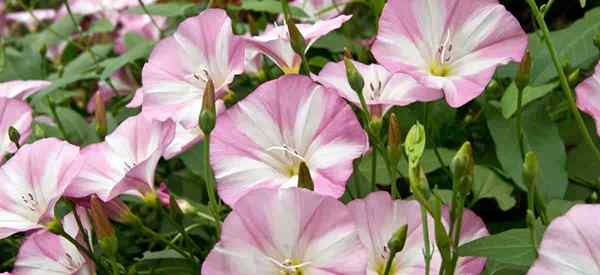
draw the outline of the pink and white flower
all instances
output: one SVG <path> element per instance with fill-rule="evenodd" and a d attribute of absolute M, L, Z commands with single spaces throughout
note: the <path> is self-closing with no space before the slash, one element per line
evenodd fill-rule
<path fill-rule="evenodd" d="M 252 93 L 218 118 L 216 127 L 211 136 L 210 153 L 211 164 L 214 170 L 219 194 L 224 201 L 230 205 L 250 191 L 260 187 L 276 188 L 297 186 L 299 165 L 303 162 L 307 164 L 315 183 L 315 192 L 339 198 L 344 192 L 346 181 L 352 172 L 352 160 L 362 155 L 369 147 L 367 137 L 350 107 L 333 91 L 316 84 L 307 77 L 298 75 L 288 75 L 261 85 Z"/>
<path fill-rule="evenodd" d="M 280 68 L 286 73 L 298 73 L 301 63 L 301 57 L 292 50 L 287 25 L 281 25 L 266 30 L 263 34 L 246 39 L 250 46 L 261 52 L 267 56 Z M 313 24 L 297 24 L 298 29 L 306 41 L 306 50 L 307 52 L 311 45 L 321 37 L 342 26 L 342 24 L 351 19 L 351 15 L 341 15 L 332 19 L 319 21 Z"/>
<path fill-rule="evenodd" d="M 203 264 L 201 274 L 206 275 L 268 275 L 291 274 L 316 275 L 332 274 L 359 275 L 365 274 L 367 256 L 364 248 L 361 244 L 349 211 L 342 203 L 333 198 L 297 188 L 287 189 L 260 189 L 249 193 L 237 202 L 223 224 L 223 230 L 220 241 L 210 253 Z"/>
<path fill-rule="evenodd" d="M 56 15 L 56 11 L 51 9 L 39 9 L 37 10 L 32 10 L 31 13 L 27 11 L 23 11 L 10 13 L 4 15 L 7 21 L 17 22 L 25 25 L 29 30 L 33 30 L 37 27 L 38 23 L 31 14 L 32 13 L 37 19 L 41 21 L 50 20 L 54 19 Z"/>
<path fill-rule="evenodd" d="M 600 135 L 600 62 L 596 67 L 595 72 L 592 76 L 584 81 L 576 87 L 577 102 L 577 106 L 583 111 L 587 113 L 593 117 L 596 122 L 596 126 L 598 135 Z"/>
<path fill-rule="evenodd" d="M 448 104 L 453 107 L 460 107 L 479 95 L 491 79 L 497 66 L 509 63 L 511 61 L 520 62 L 527 46 L 527 36 L 516 19 L 496 0 L 435 0 L 431 1 L 413 0 L 391 0 L 385 5 L 379 24 L 379 32 L 372 48 L 373 53 L 378 62 L 393 72 L 402 72 L 407 73 L 426 86 L 442 91 Z"/>
<path fill-rule="evenodd" d="M 40 230 L 27 237 L 20 249 L 11 275 L 90 275 L 95 274 L 95 269 L 93 263 L 87 258 L 71 243 L 67 239 L 51 233 L 45 230 Z M 63 218 L 65 232 L 75 239 L 83 242 L 86 237 L 79 230 L 73 212 Z M 91 225 L 85 211 L 78 207 L 78 212 L 84 227 L 91 233 Z"/>
<path fill-rule="evenodd" d="M 600 226 L 600 221 L 597 216 L 600 211 L 600 205 L 576 205 L 569 210 L 566 214 L 553 220 L 546 230 L 542 241 L 538 250 L 539 256 L 528 273 L 529 275 L 578 274 L 600 274 L 600 260 L 598 256 L 600 253 L 600 239 L 598 236 L 598 229 Z"/>
<path fill-rule="evenodd" d="M 79 151 L 78 147 L 53 138 L 39 140 L 32 144 L 25 145 L 9 160 L 0 168 L 0 218 L 0 239 L 5 238 L 15 233 L 42 228 L 54 215 L 54 206 L 82 167 L 78 159 Z"/>
<path fill-rule="evenodd" d="M 52 84 L 50 81 L 40 80 L 15 80 L 11 81 L 0 83 L 0 97 L 12 98 L 24 100 L 28 97 L 48 87 Z"/>
<path fill-rule="evenodd" d="M 19 132 L 20 136 L 19 144 L 24 144 L 31 132 L 32 115 L 32 111 L 29 105 L 25 102 L 21 100 L 0 97 L 0 158 L 2 158 L 8 153 L 15 153 L 18 147 L 10 140 L 9 133 L 9 128 L 14 127 Z"/>
<path fill-rule="evenodd" d="M 346 4 L 350 0 L 297 0 L 290 2 L 290 6 L 294 6 L 301 9 L 308 15 L 310 19 L 314 21 L 318 20 L 329 19 L 338 15 L 344 10 Z"/>
<path fill-rule="evenodd" d="M 406 243 L 404 249 L 396 254 L 390 274 L 396 275 L 405 274 L 425 274 L 425 265 L 423 255 L 424 246 L 423 235 L 423 230 L 420 211 L 420 205 L 415 201 L 393 201 L 388 193 L 384 192 L 370 193 L 366 198 L 352 201 L 348 205 L 357 227 L 361 241 L 367 248 L 369 252 L 369 261 L 366 275 L 381 275 L 390 256 L 387 244 L 394 232 L 404 225 L 408 226 Z M 485 225 L 480 218 L 466 208 L 463 218 L 463 225 L 461 229 L 461 238 L 460 243 L 465 243 L 488 235 Z M 456 274 L 478 274 L 482 271 L 485 264 L 485 258 L 463 257 L 458 261 Z M 434 253 L 431 261 L 430 274 L 437 274 L 442 260 L 439 253 L 433 241 Z M 430 239 L 435 240 L 433 219 L 429 216 Z M 444 209 L 444 218 L 447 219 L 448 211 Z"/>
<path fill-rule="evenodd" d="M 126 119 L 113 133 L 105 137 L 105 142 L 90 145 L 82 149 L 81 156 L 84 167 L 65 193 L 66 196 L 78 198 L 96 194 L 102 201 L 109 201 L 126 192 L 140 196 L 152 195 L 154 191 L 154 176 L 156 167 L 167 146 L 173 139 L 175 125 L 171 120 L 162 122 L 140 115 Z"/>
<path fill-rule="evenodd" d="M 372 114 L 383 116 L 388 109 L 394 106 L 405 106 L 418 101 L 423 101 L 423 102 L 435 100 L 441 96 L 441 91 L 424 87 L 410 76 L 406 74 L 390 72 L 382 66 L 375 64 L 366 65 L 352 60 L 354 65 L 363 78 L 364 82 L 363 94 L 366 102 Z M 351 88 L 347 78 L 345 65 L 343 61 L 337 63 L 329 62 L 321 71 L 315 79 L 325 86 L 336 90 L 343 97 L 360 108 L 360 101 L 356 92 Z"/>
<path fill-rule="evenodd" d="M 204 89 L 209 79 L 213 81 L 217 97 L 224 95 L 228 84 L 233 81 L 234 76 L 243 72 L 244 64 L 244 55 L 243 40 L 233 34 L 231 20 L 223 10 L 215 9 L 207 9 L 195 17 L 187 19 L 179 25 L 174 35 L 163 40 L 156 46 L 143 70 L 143 87 L 138 90 L 129 107 L 142 106 L 142 112 L 149 116 L 162 121 L 172 119 L 179 124 L 176 138 L 179 142 L 178 148 L 185 148 L 200 140 L 202 136 L 198 128 L 198 117 L 201 110 Z"/>

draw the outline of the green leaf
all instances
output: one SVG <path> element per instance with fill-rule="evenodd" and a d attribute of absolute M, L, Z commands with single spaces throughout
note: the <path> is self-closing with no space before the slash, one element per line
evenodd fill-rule
<path fill-rule="evenodd" d="M 377 190 L 373 190 L 373 186 L 363 173 L 357 171 L 352 174 L 346 185 L 346 193 L 343 195 L 342 200 L 343 202 L 347 203 L 354 199 L 364 198 L 370 193 Z"/>
<path fill-rule="evenodd" d="M 433 149 L 426 149 L 423 154 L 421 160 L 421 164 L 425 173 L 430 173 L 442 168 L 442 166 L 437 157 Z M 451 149 L 443 148 L 438 148 L 441 158 L 445 165 L 448 166 L 456 153 L 456 151 Z M 398 168 L 403 176 L 408 177 L 408 165 L 405 159 L 402 157 L 399 163 Z"/>
<path fill-rule="evenodd" d="M 578 203 L 579 202 L 560 200 L 553 200 L 546 204 L 546 205 L 548 217 L 550 221 L 566 213 L 570 208 Z"/>
<path fill-rule="evenodd" d="M 344 48 L 350 48 L 353 42 L 347 38 L 343 34 L 336 32 L 332 32 L 317 40 L 312 46 L 314 48 L 319 48 L 326 49 L 332 52 L 343 52 Z"/>
<path fill-rule="evenodd" d="M 93 52 L 93 55 L 87 51 L 82 53 L 75 59 L 65 66 L 64 70 L 63 75 L 72 75 L 79 74 L 95 69 L 95 62 L 101 62 L 104 57 L 112 50 L 113 45 L 109 44 L 101 44 L 90 47 L 90 51 Z"/>
<path fill-rule="evenodd" d="M 6 48 L 4 57 L 5 59 L 5 64 L 4 68 L 0 73 L 0 82 L 17 79 L 27 80 L 30 79 L 45 79 L 46 76 L 42 68 L 43 58 L 38 51 L 30 47 L 24 47 L 21 52 L 13 48 Z"/>
<path fill-rule="evenodd" d="M 537 184 L 546 199 L 559 199 L 564 196 L 568 183 L 566 168 L 566 158 L 565 147 L 555 124 L 548 116 L 543 102 L 536 102 L 527 107 L 523 114 L 523 130 L 525 150 L 531 150 L 537 154 L 540 164 L 540 173 L 537 179 Z M 522 165 L 523 161 L 517 140 L 517 131 L 515 118 L 508 120 L 504 119 L 500 112 L 499 108 L 488 104 L 485 109 L 487 124 L 495 144 L 497 157 L 503 169 L 523 191 L 527 189 L 522 180 Z"/>
<path fill-rule="evenodd" d="M 486 257 L 491 260 L 501 263 L 527 267 L 531 265 L 535 259 L 534 248 L 531 239 L 529 229 L 512 229 L 501 233 L 484 237 L 470 242 L 460 246 L 457 253 L 461 256 L 477 256 Z M 541 241 L 542 234 L 537 234 Z"/>
<path fill-rule="evenodd" d="M 188 9 L 195 9 L 195 13 L 199 13 L 201 7 L 197 4 L 189 3 L 175 3 L 163 3 L 147 5 L 145 6 L 149 14 L 155 16 L 163 16 L 168 17 L 183 16 L 189 13 Z M 129 8 L 128 12 L 136 14 L 146 14 L 142 6 L 135 7 Z"/>
<path fill-rule="evenodd" d="M 475 166 L 475 177 L 472 191 L 473 195 L 472 205 L 484 198 L 488 198 L 496 200 L 500 209 L 506 211 L 514 207 L 516 203 L 515 198 L 511 195 L 513 191 L 513 187 L 507 182 L 495 173 L 494 171 L 483 166 Z"/>
<path fill-rule="evenodd" d="M 87 34 L 103 33 L 108 32 L 112 32 L 114 28 L 113 24 L 107 19 L 104 18 L 97 20 L 92 24 L 90 28 L 87 32 Z"/>
<path fill-rule="evenodd" d="M 183 153 L 179 156 L 189 170 L 196 175 L 204 177 L 204 173 L 203 168 L 205 164 L 202 156 L 203 152 L 202 144 L 198 143 Z"/>
<path fill-rule="evenodd" d="M 376 162 L 376 176 L 375 180 L 378 185 L 383 185 L 387 186 L 391 184 L 392 180 L 389 174 L 384 160 L 380 153 L 378 151 Z M 366 184 L 372 185 L 372 164 L 373 156 L 371 152 L 359 160 L 359 168 L 358 166 L 360 172 L 363 176 Z"/>
<path fill-rule="evenodd" d="M 281 2 L 276 0 L 246 0 L 241 2 L 241 6 L 232 5 L 228 5 L 229 9 L 236 10 L 248 10 L 258 12 L 263 12 L 275 14 L 282 14 L 283 12 Z M 290 6 L 290 11 L 293 17 L 298 17 L 305 18 L 309 16 L 301 9 L 297 7 Z"/>
<path fill-rule="evenodd" d="M 105 67 L 100 76 L 101 79 L 106 79 L 112 75 L 116 71 L 122 67 L 138 59 L 144 58 L 148 56 L 154 45 L 155 44 L 148 42 L 144 42 L 146 43 L 139 44 L 133 48 L 130 49 L 125 53 L 117 57 L 105 60 L 102 64 Z"/>
<path fill-rule="evenodd" d="M 56 44 L 62 41 L 69 40 L 72 33 L 77 32 L 77 28 L 73 23 L 70 16 L 63 16 L 50 25 L 45 30 L 38 33 L 33 33 L 29 35 L 24 38 L 24 44 L 29 45 L 36 50 L 40 50 L 42 47 Z M 79 23 L 83 17 L 78 15 L 74 15 L 75 21 Z"/>
<path fill-rule="evenodd" d="M 80 114 L 69 108 L 61 107 L 56 108 L 57 115 L 61 122 L 64 126 L 66 132 L 67 140 L 72 143 L 80 145 L 85 145 L 93 143 L 98 141 L 94 127 L 85 120 Z"/>
<path fill-rule="evenodd" d="M 598 169 L 598 160 L 593 152 L 593 150 L 588 146 L 586 142 L 581 142 L 573 148 L 569 150 L 568 157 L 568 173 L 570 178 L 576 181 L 581 181 L 591 183 L 596 183 L 599 178 L 600 180 L 600 169 Z"/>
<path fill-rule="evenodd" d="M 548 84 L 539 86 L 528 86 L 523 90 L 522 107 L 523 109 L 528 104 L 538 99 L 543 97 L 552 91 L 559 86 L 559 82 L 553 82 Z M 504 118 L 510 118 L 516 113 L 518 105 L 518 90 L 514 82 L 506 89 L 506 90 L 501 100 L 502 112 Z"/>
<path fill-rule="evenodd" d="M 515 265 L 488 260 L 486 263 L 486 267 L 482 274 L 483 275 L 524 275 L 528 272 L 529 267 Z"/>

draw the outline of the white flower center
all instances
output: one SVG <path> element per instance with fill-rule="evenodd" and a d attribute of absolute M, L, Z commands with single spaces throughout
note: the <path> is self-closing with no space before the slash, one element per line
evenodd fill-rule
<path fill-rule="evenodd" d="M 381 95 L 382 91 L 382 82 L 379 80 L 377 80 L 377 81 L 369 83 L 369 85 L 370 93 L 367 93 L 367 96 L 369 100 L 374 100 L 378 99 Z M 373 84 L 376 83 L 375 85 Z"/>
<path fill-rule="evenodd" d="M 297 260 L 293 259 L 287 259 L 282 262 L 280 262 L 274 259 L 269 257 L 268 259 L 280 268 L 279 273 L 279 275 L 302 275 L 303 273 L 303 268 L 311 264 L 311 262 L 305 262 L 303 263 Z"/>
<path fill-rule="evenodd" d="M 28 209 L 33 212 L 38 212 L 39 208 L 39 204 L 38 200 L 34 197 L 32 193 L 28 193 L 26 194 L 21 196 L 22 201 L 26 209 Z"/>
<path fill-rule="evenodd" d="M 190 74 L 189 74 L 184 77 L 186 81 L 196 87 L 204 87 L 209 80 L 210 78 L 208 71 L 205 69 L 201 69 L 200 71 Z"/>
<path fill-rule="evenodd" d="M 286 175 L 292 176 L 297 175 L 301 162 L 307 162 L 305 158 L 295 149 L 285 144 L 280 145 L 282 146 L 272 146 L 266 149 L 266 151 L 271 153 L 271 156 L 278 160 L 280 166 L 276 168 Z M 274 153 L 279 152 L 276 154 Z"/>
<path fill-rule="evenodd" d="M 430 73 L 436 76 L 447 76 L 450 72 L 450 66 L 449 66 L 453 59 L 453 46 L 451 36 L 451 31 L 449 28 L 444 39 L 440 46 L 439 46 L 435 55 L 437 57 L 432 62 L 429 69 Z"/>

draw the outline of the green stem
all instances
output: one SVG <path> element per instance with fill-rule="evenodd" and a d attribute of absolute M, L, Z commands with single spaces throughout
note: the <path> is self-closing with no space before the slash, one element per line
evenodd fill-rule
<path fill-rule="evenodd" d="M 517 133 L 517 138 L 521 155 L 523 158 L 525 155 L 525 150 L 523 141 L 522 116 L 522 105 L 523 89 L 518 88 L 517 109 L 516 117 Z"/>
<path fill-rule="evenodd" d="M 154 27 L 159 31 L 160 35 L 161 38 L 162 36 L 163 31 L 162 30 L 153 17 L 149 12 L 146 7 L 146 6 L 142 0 L 138 0 L 138 2 L 142 8 L 143 10 L 150 19 L 151 22 Z"/>
<path fill-rule="evenodd" d="M 577 108 L 577 106 L 572 94 L 572 91 L 560 60 L 557 51 L 551 38 L 549 29 L 544 19 L 544 16 L 539 9 L 535 1 L 536 0 L 527 0 L 533 14 L 542 32 L 544 41 L 547 47 L 556 70 L 559 75 L 560 84 L 569 104 L 569 108 L 575 119 L 580 132 L 583 136 L 586 142 L 597 158 L 600 162 L 600 152 L 596 146 L 586 126 L 582 117 Z"/>
<path fill-rule="evenodd" d="M 397 254 L 397 251 L 390 251 L 389 257 L 387 260 L 385 268 L 383 275 L 390 275 L 392 264 L 393 266 L 394 257 L 395 259 L 395 254 Z"/>
<path fill-rule="evenodd" d="M 212 214 L 215 220 L 215 226 L 217 233 L 217 238 L 220 238 L 221 228 L 220 222 L 219 209 L 216 198 L 215 193 L 214 183 L 212 175 L 210 168 L 209 155 L 210 134 L 206 134 L 203 143 L 204 177 L 208 195 L 209 199 L 209 207 Z"/>
<path fill-rule="evenodd" d="M 430 273 L 430 268 L 431 256 L 432 256 L 430 243 L 429 236 L 428 222 L 427 215 L 427 211 L 422 204 L 420 208 L 421 214 L 421 219 L 423 231 L 424 248 L 423 255 L 424 253 L 425 267 L 425 275 L 429 275 Z"/>
<path fill-rule="evenodd" d="M 460 240 L 464 208 L 464 198 L 460 197 L 457 201 L 458 210 L 456 214 L 456 220 L 454 223 L 454 236 L 450 235 L 452 242 L 452 257 L 451 264 L 450 268 L 446 269 L 449 275 L 454 275 L 456 267 L 459 256 L 458 255 L 458 247 L 460 244 Z"/>
<path fill-rule="evenodd" d="M 116 260 L 116 257 L 112 257 L 109 259 L 112 269 L 112 271 L 113 275 L 120 275 L 119 265 L 118 264 Z"/>
<path fill-rule="evenodd" d="M 184 250 L 178 246 L 174 244 L 173 244 L 165 238 L 151 229 L 142 224 L 140 220 L 137 225 L 138 229 L 143 233 L 147 235 L 156 241 L 159 241 L 163 243 L 168 247 L 174 250 L 181 255 L 187 258 L 194 260 L 194 257 Z"/>
<path fill-rule="evenodd" d="M 163 208 L 161 207 L 159 208 L 163 210 L 162 211 L 168 219 L 176 228 L 179 232 L 178 236 L 182 235 L 187 242 L 191 245 L 196 252 L 201 252 L 202 250 L 193 240 L 189 235 L 183 225 L 178 223 L 174 220 L 171 217 L 168 213 L 164 213 L 167 211 Z M 176 242 L 173 240 L 169 241 L 174 244 Z"/>
<path fill-rule="evenodd" d="M 50 98 L 50 96 L 47 96 L 46 98 L 52 115 L 54 119 L 63 138 L 67 139 L 66 131 L 65 130 L 64 126 L 61 121 L 56 111 L 56 107 L 54 103 Z"/>
<path fill-rule="evenodd" d="M 373 190 L 377 190 L 376 183 L 376 177 L 377 159 L 377 150 L 373 150 L 372 153 L 371 172 L 371 181 Z"/>

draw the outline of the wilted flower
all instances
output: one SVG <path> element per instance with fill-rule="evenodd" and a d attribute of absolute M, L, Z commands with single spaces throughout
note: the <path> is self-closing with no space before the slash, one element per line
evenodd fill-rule
<path fill-rule="evenodd" d="M 425 87 L 420 84 L 409 75 L 400 73 L 391 73 L 382 66 L 375 64 L 367 65 L 353 61 L 354 66 L 361 75 L 364 81 L 364 87 L 362 91 L 365 101 L 372 113 L 382 116 L 387 110 L 393 106 L 404 106 L 417 101 L 431 101 L 441 97 L 441 92 L 437 90 Z M 360 108 L 360 101 L 356 91 L 352 89 L 348 81 L 344 62 L 328 63 L 321 71 L 316 79 L 325 86 L 336 90 L 343 97 Z"/>
<path fill-rule="evenodd" d="M 584 81 L 576 87 L 577 101 L 577 106 L 583 111 L 589 114 L 593 117 L 596 122 L 596 126 L 598 135 L 600 135 L 600 62 L 596 67 L 594 75 Z"/>
<path fill-rule="evenodd" d="M 251 190 L 261 187 L 276 188 L 297 186 L 299 164 L 305 162 L 315 183 L 315 192 L 339 198 L 344 192 L 346 181 L 352 172 L 352 161 L 364 153 L 369 148 L 367 137 L 351 109 L 335 92 L 318 85 L 305 76 L 295 75 L 288 75 L 261 85 L 251 94 L 219 117 L 216 127 L 211 136 L 210 158 L 215 174 L 218 192 L 223 200 L 230 205 Z"/>
<path fill-rule="evenodd" d="M 78 157 L 79 151 L 78 147 L 53 138 L 39 140 L 32 144 L 25 145 L 9 160 L 0 168 L 0 220 L 0 239 L 5 238 L 15 233 L 41 228 L 54 216 L 54 206 L 65 190 L 79 171 L 81 166 Z"/>
<path fill-rule="evenodd" d="M 348 210 L 342 203 L 333 198 L 320 195 L 304 189 L 289 188 L 287 189 L 261 189 L 251 192 L 238 201 L 224 223 L 220 242 L 211 251 L 202 266 L 202 275 L 269 275 L 292 274 L 315 275 L 326 274 L 365 275 L 366 261 L 366 252 L 358 237 L 355 226 Z"/>
<path fill-rule="evenodd" d="M 118 128 L 106 137 L 104 142 L 90 145 L 82 149 L 81 156 L 84 167 L 65 193 L 66 196 L 78 198 L 96 194 L 102 201 L 109 201 L 125 192 L 145 196 L 154 194 L 154 179 L 155 169 L 166 147 L 173 139 L 175 124 L 170 120 L 162 122 L 148 118 L 141 114 L 134 117 L 129 118 L 120 124 Z"/>
<path fill-rule="evenodd" d="M 460 107 L 480 94 L 491 79 L 498 65 L 506 64 L 511 61 L 520 62 L 525 52 L 528 37 L 514 17 L 496 0 L 454 0 L 450 1 L 438 0 L 431 1 L 413 0 L 404 1 L 398 0 L 390 0 L 384 8 L 379 24 L 379 32 L 372 48 L 373 55 L 380 63 L 391 71 L 407 73 L 426 86 L 442 91 L 448 104 L 453 107 Z"/>
<path fill-rule="evenodd" d="M 63 237 L 53 234 L 45 230 L 40 230 L 26 238 L 21 247 L 18 254 L 11 275 L 90 275 L 95 274 L 95 268 L 91 260 L 85 257 L 76 247 L 76 246 Z M 64 217 L 64 226 L 65 232 L 75 239 L 78 239 L 81 243 L 85 243 L 85 236 L 80 232 L 73 213 L 71 213 Z M 88 232 L 92 232 L 88 217 L 82 209 L 78 207 L 78 212 L 84 227 Z"/>
<path fill-rule="evenodd" d="M 276 26 L 266 30 L 263 34 L 246 39 L 250 46 L 261 52 L 267 56 L 286 73 L 298 73 L 301 63 L 301 56 L 295 53 L 291 46 L 287 25 L 280 26 Z M 340 28 L 343 23 L 349 20 L 353 16 L 345 15 L 341 15 L 329 20 L 318 21 L 313 24 L 295 24 L 304 38 L 306 45 L 307 52 L 311 45 L 321 37 L 336 29 Z"/>
<path fill-rule="evenodd" d="M 425 264 L 423 254 L 424 249 L 423 232 L 421 218 L 420 205 L 415 201 L 393 201 L 388 193 L 384 192 L 370 193 L 367 198 L 351 201 L 348 206 L 357 226 L 360 238 L 369 251 L 369 262 L 366 275 L 382 275 L 391 250 L 386 246 L 394 232 L 404 225 L 408 226 L 408 233 L 405 245 L 401 251 L 396 254 L 390 274 L 394 275 L 405 274 L 425 274 L 424 269 Z M 489 235 L 482 220 L 469 210 L 465 210 L 461 232 L 460 244 L 465 243 Z M 485 264 L 485 258 L 461 257 L 458 261 L 456 274 L 478 274 L 482 271 Z M 437 274 L 441 263 L 441 258 L 438 249 L 434 246 L 430 274 Z M 433 218 L 428 218 L 431 245 L 435 244 L 434 225 Z M 443 217 L 447 219 L 448 211 L 444 209 Z"/>
<path fill-rule="evenodd" d="M 600 225 L 598 218 L 598 214 L 600 210 L 600 205 L 576 205 L 569 210 L 565 215 L 557 218 L 552 222 L 546 230 L 538 251 L 539 255 L 528 274 L 532 275 L 545 274 L 543 275 L 562 274 L 600 274 L 600 259 L 597 258 L 600 252 L 600 240 L 598 236 L 598 229 Z"/>

